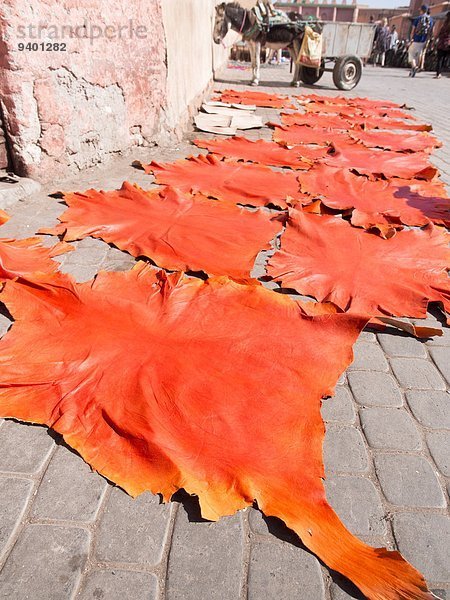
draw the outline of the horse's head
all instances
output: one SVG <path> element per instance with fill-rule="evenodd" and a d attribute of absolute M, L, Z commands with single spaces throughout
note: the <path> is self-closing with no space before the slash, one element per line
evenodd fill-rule
<path fill-rule="evenodd" d="M 214 28 L 213 33 L 213 39 L 216 44 L 220 44 L 227 33 L 229 28 L 229 21 L 226 14 L 226 4 L 227 3 L 223 2 L 215 7 L 216 13 Z"/>

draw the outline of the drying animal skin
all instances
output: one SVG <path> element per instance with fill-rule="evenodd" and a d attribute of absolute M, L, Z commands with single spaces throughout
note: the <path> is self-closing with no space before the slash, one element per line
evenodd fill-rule
<path fill-rule="evenodd" d="M 147 173 L 154 173 L 156 183 L 174 187 L 185 193 L 200 193 L 223 201 L 255 206 L 274 205 L 281 208 L 287 208 L 286 198 L 299 199 L 304 197 L 300 191 L 296 173 L 292 171 L 279 172 L 275 171 L 264 165 L 249 164 L 232 160 L 222 161 L 213 155 L 201 155 L 169 163 L 163 164 L 155 162 L 142 166 Z"/>
<path fill-rule="evenodd" d="M 373 148 L 380 148 L 397 152 L 430 152 L 435 148 L 441 147 L 442 143 L 433 136 L 427 133 L 407 134 L 403 135 L 390 132 L 371 130 L 366 131 L 353 131 L 349 134 L 352 138 L 363 143 L 366 147 Z"/>
<path fill-rule="evenodd" d="M 408 322 L 392 317 L 374 317 L 367 322 L 367 327 L 371 329 L 375 329 L 379 331 L 384 331 L 389 327 L 401 330 L 406 332 L 410 335 L 419 338 L 428 338 L 436 336 L 442 336 L 443 332 L 441 328 L 432 327 L 428 326 L 414 325 Z M 330 302 L 315 302 L 311 300 L 296 300 L 305 314 L 312 316 L 316 316 L 328 314 L 335 314 L 337 311 L 336 305 Z"/>
<path fill-rule="evenodd" d="M 358 116 L 354 117 L 353 124 L 355 129 L 358 127 L 363 129 L 400 130 L 407 130 L 427 132 L 432 130 L 432 126 L 429 124 L 418 123 L 415 121 L 404 121 L 396 119 L 393 119 L 386 117 L 362 116 Z"/>
<path fill-rule="evenodd" d="M 449 234 L 431 224 L 422 230 L 401 231 L 388 240 L 377 235 L 355 227 L 338 217 L 307 214 L 291 208 L 286 230 L 281 239 L 281 248 L 268 260 L 267 273 L 286 288 L 292 288 L 303 294 L 312 296 L 318 300 L 332 302 L 342 310 L 371 317 L 380 316 L 391 316 L 425 318 L 428 302 L 438 302 L 450 314 L 450 279 L 447 274 L 450 263 Z"/>
<path fill-rule="evenodd" d="M 415 178 L 429 180 L 435 179 L 438 171 L 429 161 L 429 156 L 425 153 L 414 153 L 406 154 L 367 148 L 363 145 L 358 143 L 339 143 L 332 146 L 327 157 L 322 160 L 323 163 L 336 168 L 353 169 L 359 173 L 390 178 L 398 177 L 406 179 Z"/>
<path fill-rule="evenodd" d="M 254 105 L 259 107 L 276 108 L 295 108 L 289 97 L 275 94 L 268 94 L 264 92 L 254 91 L 246 91 L 224 90 L 216 100 L 219 100 L 224 103 Z"/>
<path fill-rule="evenodd" d="M 315 128 L 329 128 L 341 131 L 347 131 L 353 128 L 351 121 L 339 116 L 324 114 L 324 115 L 312 113 L 281 113 L 281 122 L 285 125 L 306 125 Z"/>
<path fill-rule="evenodd" d="M 0 208 L 0 225 L 1 225 L 7 222 L 9 219 L 10 218 L 8 214 L 2 210 Z"/>
<path fill-rule="evenodd" d="M 320 115 L 324 115 L 329 114 L 340 116 L 350 120 L 354 119 L 356 115 L 361 114 L 361 111 L 356 107 L 348 105 L 344 106 L 340 105 L 336 105 L 318 104 L 312 103 L 310 104 L 306 104 L 304 108 L 307 114 L 310 113 L 320 113 Z"/>
<path fill-rule="evenodd" d="M 335 104 L 345 106 L 354 106 L 361 109 L 371 109 L 376 108 L 381 109 L 392 108 L 390 109 L 398 108 L 402 108 L 402 106 L 394 102 L 383 100 L 374 100 L 362 97 L 350 98 L 340 96 L 332 97 L 312 94 L 310 95 L 304 95 L 296 96 L 297 99 L 301 104 L 314 103 L 330 104 L 331 105 Z"/>
<path fill-rule="evenodd" d="M 284 148 L 274 142 L 268 142 L 263 140 L 253 141 L 240 137 L 235 137 L 227 140 L 195 140 L 194 144 L 201 148 L 205 148 L 210 152 L 221 157 L 263 164 L 270 166 L 281 167 L 287 167 L 299 170 L 305 170 L 309 169 L 313 161 L 327 156 L 327 148 L 311 148 L 304 146 L 300 148 L 290 149 Z"/>
<path fill-rule="evenodd" d="M 0 282 L 10 279 L 14 279 L 18 277 L 27 278 L 31 277 L 35 272 L 50 273 L 56 272 L 59 266 L 52 258 L 70 251 L 74 248 L 66 243 L 58 243 L 51 248 L 43 247 L 39 238 L 14 239 L 0 238 Z"/>
<path fill-rule="evenodd" d="M 347 169 L 335 168 L 321 164 L 298 176 L 302 192 L 312 195 L 312 199 L 320 199 L 327 207 L 337 210 L 352 210 L 351 221 L 353 225 L 366 228 L 381 225 L 401 226 L 401 224 L 412 226 L 423 226 L 430 222 L 450 228 L 450 200 L 447 196 L 445 187 L 441 181 L 408 180 L 395 178 L 388 181 L 382 180 L 373 181 L 365 177 L 356 175 Z M 304 197 L 300 203 L 306 204 Z"/>
<path fill-rule="evenodd" d="M 378 100 L 370 99 L 366 97 L 358 97 L 354 98 L 347 98 L 349 104 L 357 107 L 363 110 L 366 109 L 396 109 L 405 108 L 405 105 L 401 105 L 397 103 L 391 101 L 383 100 Z"/>
<path fill-rule="evenodd" d="M 417 118 L 413 115 L 402 110 L 392 109 L 380 109 L 382 110 L 376 108 L 372 109 L 365 108 L 360 111 L 364 116 L 373 117 L 378 117 L 394 119 L 405 119 L 410 120 L 417 121 Z"/>
<path fill-rule="evenodd" d="M 145 191 L 134 185 L 125 182 L 119 191 L 103 191 L 89 190 L 84 193 L 68 193 L 63 196 L 69 208 L 60 218 L 61 223 L 55 227 L 41 232 L 62 235 L 68 241 L 92 236 L 112 244 L 136 257 L 146 256 L 165 269 L 201 271 L 210 274 L 248 277 L 257 254 L 263 249 L 271 247 L 269 243 L 283 226 L 267 212 L 251 212 L 230 203 L 221 203 L 198 194 L 194 196 L 169 188 Z"/>
<path fill-rule="evenodd" d="M 325 96 L 313 94 L 308 95 L 300 95 L 294 96 L 300 104 L 303 105 L 310 103 L 316 103 L 333 105 L 337 105 L 348 106 L 349 103 L 347 98 L 342 96 Z"/>
<path fill-rule="evenodd" d="M 344 105 L 338 104 L 309 103 L 305 105 L 305 111 L 308 113 L 326 113 L 339 114 L 350 119 L 359 116 L 363 117 L 383 118 L 385 117 L 393 119 L 404 119 L 417 120 L 414 116 L 402 110 L 391 108 L 382 108 L 375 106 L 371 107 L 367 105 L 363 106 L 356 103 L 351 104 L 349 103 Z"/>
<path fill-rule="evenodd" d="M 326 146 L 332 143 L 343 143 L 351 141 L 350 136 L 345 133 L 333 130 L 332 128 L 312 127 L 304 125 L 297 125 L 285 126 L 272 123 L 267 124 L 274 128 L 273 141 L 283 145 L 291 147 L 296 145 L 311 144 Z"/>
<path fill-rule="evenodd" d="M 8 281 L 0 297 L 16 321 L 0 343 L 0 416 L 48 425 L 60 434 L 92 467 L 134 496 L 148 490 L 168 500 L 180 488 L 198 496 L 204 518 L 215 520 L 252 504 L 255 499 L 263 512 L 280 518 L 303 539 L 304 544 L 330 567 L 352 580 L 370 600 L 432 600 L 422 576 L 396 552 L 368 546 L 349 533 L 327 502 L 323 485 L 322 446 L 325 428 L 320 413 L 321 397 L 332 394 L 338 378 L 352 360 L 352 347 L 366 320 L 355 315 L 337 314 L 310 317 L 288 296 L 275 293 L 254 282 L 238 283 L 222 277 L 206 281 L 155 271 L 143 265 L 126 273 L 100 273 L 95 280 L 80 285 L 62 274 L 37 278 L 32 284 Z"/>

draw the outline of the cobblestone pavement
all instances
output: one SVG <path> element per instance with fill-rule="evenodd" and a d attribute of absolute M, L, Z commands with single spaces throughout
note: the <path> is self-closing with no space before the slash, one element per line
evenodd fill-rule
<path fill-rule="evenodd" d="M 148 493 L 134 500 L 98 475 L 46 428 L 0 420 L 0 598 L 10 600 L 123 599 L 144 600 L 263 600 L 343 600 L 360 597 L 349 585 L 321 564 L 278 519 L 265 519 L 257 510 L 249 509 L 216 523 L 201 521 L 196 500 L 179 493 L 176 501 L 164 506 Z M 334 399 L 323 401 L 323 414 L 328 426 L 325 443 L 326 487 L 329 500 L 349 529 L 370 544 L 399 548 L 405 557 L 423 572 L 437 597 L 450 599 L 450 520 L 448 516 L 450 460 L 450 329 L 443 337 L 424 343 L 405 336 L 363 332 L 355 348 L 355 361 L 341 379 Z M 185 142 L 169 149 L 157 148 L 133 152 L 133 156 L 117 159 L 107 167 L 83 173 L 77 180 L 54 186 L 14 205 L 7 211 L 14 216 L 2 229 L 1 237 L 33 235 L 39 227 L 52 225 L 64 207 L 46 194 L 57 189 L 116 188 L 126 179 L 148 186 L 151 179 L 130 166 L 131 158 L 170 160 L 193 153 L 193 148 Z M 434 161 L 450 184 L 450 123 L 448 109 L 450 79 L 434 80 L 428 72 L 409 80 L 405 71 L 366 67 L 360 86 L 351 94 L 407 102 L 420 118 L 431 121 L 439 138 L 448 144 L 436 153 Z M 79 281 L 91 278 L 99 269 L 117 270 L 130 268 L 134 259 L 100 241 L 88 239 L 78 243 L 76 251 L 62 257 L 62 269 L 73 274 Z M 290 93 L 288 67 L 263 67 L 262 78 L 273 92 Z M 217 87 L 234 87 L 249 75 L 249 71 L 228 70 Z M 332 95 L 338 94 L 328 73 L 313 90 Z M 268 129 L 249 133 L 250 138 L 270 137 Z M 0 316 L 1 334 L 9 327 L 9 319 Z M 269 121 L 277 116 L 272 110 L 261 111 Z"/>

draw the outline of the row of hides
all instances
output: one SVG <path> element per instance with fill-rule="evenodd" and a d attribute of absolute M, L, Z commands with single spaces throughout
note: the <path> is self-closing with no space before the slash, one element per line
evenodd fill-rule
<path fill-rule="evenodd" d="M 204 518 L 216 519 L 257 502 L 264 514 L 280 517 L 325 564 L 349 578 L 371 600 L 431 600 L 424 578 L 397 552 L 365 545 L 345 528 L 325 498 L 322 447 L 325 428 L 320 414 L 321 398 L 332 395 L 338 379 L 352 361 L 352 347 L 362 329 L 375 318 L 379 326 L 393 317 L 425 317 L 430 301 L 450 313 L 448 226 L 450 201 L 428 155 L 439 143 L 409 111 L 389 102 L 314 96 L 293 98 L 228 90 L 219 100 L 276 107 L 282 111 L 271 142 L 241 138 L 195 141 L 209 152 L 164 165 L 156 161 L 142 166 L 158 186 L 145 190 L 126 182 L 119 191 L 64 192 L 67 208 L 56 227 L 40 231 L 62 238 L 53 248 L 44 248 L 34 240 L 0 240 L 1 301 L 16 321 L 0 343 L 0 416 L 49 425 L 95 469 L 134 496 L 148 489 L 168 500 L 180 487 L 198 496 Z M 66 243 L 92 235 L 140 259 L 130 272 L 101 272 L 94 280 L 81 284 L 59 271 L 53 257 L 72 248 Z M 269 256 L 260 280 L 252 278 L 255 259 L 264 249 Z M 268 279 L 277 290 L 263 287 Z"/>

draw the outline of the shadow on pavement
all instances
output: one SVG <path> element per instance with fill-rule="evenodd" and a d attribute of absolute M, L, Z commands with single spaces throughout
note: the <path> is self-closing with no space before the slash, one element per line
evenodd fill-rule
<path fill-rule="evenodd" d="M 321 565 L 327 569 L 333 582 L 353 599 L 358 600 L 365 600 L 365 598 L 353 584 L 340 574 L 331 570 L 313 553 L 308 550 L 296 533 L 287 527 L 281 519 L 274 517 L 267 517 L 262 513 L 262 518 L 265 523 L 270 534 L 282 541 L 293 545 L 301 550 L 306 552 L 317 559 Z M 171 499 L 180 503 L 187 514 L 189 522 L 204 523 L 209 522 L 201 516 L 199 500 L 196 496 L 192 496 L 181 488 Z M 258 510 L 256 504 L 253 509 Z"/>

